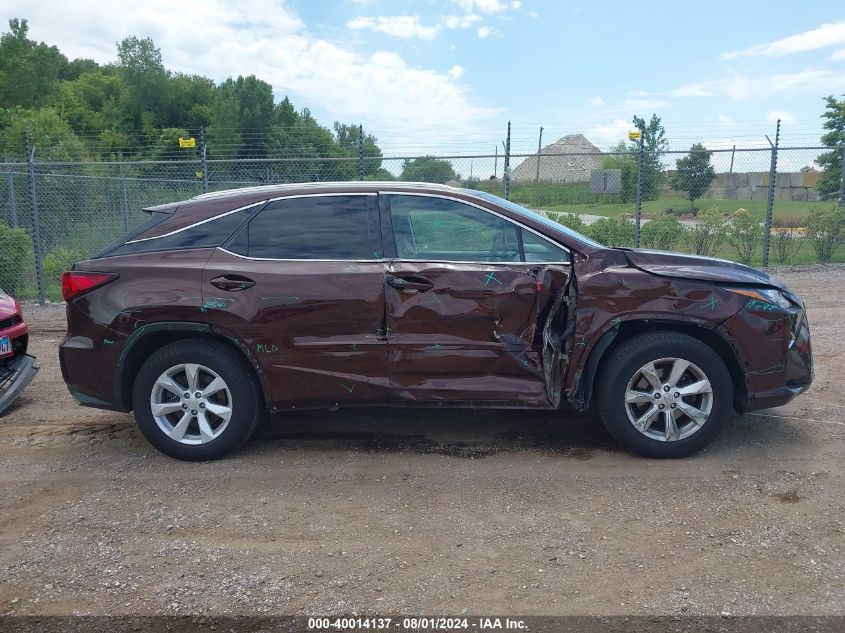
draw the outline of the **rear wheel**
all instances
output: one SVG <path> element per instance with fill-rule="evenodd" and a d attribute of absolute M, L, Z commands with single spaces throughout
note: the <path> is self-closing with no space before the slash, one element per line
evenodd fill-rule
<path fill-rule="evenodd" d="M 133 407 L 140 430 L 155 447 L 173 457 L 188 460 L 209 460 L 219 458 L 237 449 L 250 437 L 260 417 L 261 395 L 248 365 L 238 352 L 213 341 L 193 339 L 173 343 L 158 350 L 143 364 L 135 380 L 133 391 Z"/>
<path fill-rule="evenodd" d="M 664 332 L 640 335 L 625 342 L 605 360 L 598 391 L 600 416 L 611 434 L 628 450 L 648 457 L 673 458 L 690 455 L 708 444 L 718 435 L 728 418 L 733 405 L 733 387 L 729 373 L 723 361 L 714 350 L 699 340 L 680 333 Z"/>

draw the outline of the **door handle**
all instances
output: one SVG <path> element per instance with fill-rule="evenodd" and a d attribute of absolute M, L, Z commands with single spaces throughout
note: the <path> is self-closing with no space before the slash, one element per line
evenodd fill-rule
<path fill-rule="evenodd" d="M 417 277 L 392 277 L 387 280 L 387 284 L 394 288 L 403 292 L 423 292 L 430 289 L 434 286 L 433 282 Z"/>
<path fill-rule="evenodd" d="M 252 287 L 256 284 L 253 280 L 243 276 L 237 275 L 223 275 L 215 278 L 210 281 L 211 285 L 226 291 L 241 291 Z"/>

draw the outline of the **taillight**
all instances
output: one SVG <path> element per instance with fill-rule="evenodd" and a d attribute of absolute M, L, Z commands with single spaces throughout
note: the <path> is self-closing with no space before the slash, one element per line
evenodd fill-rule
<path fill-rule="evenodd" d="M 62 295 L 65 301 L 69 302 L 80 296 L 117 278 L 118 274 L 108 273 L 89 272 L 77 271 L 69 271 L 62 274 Z"/>

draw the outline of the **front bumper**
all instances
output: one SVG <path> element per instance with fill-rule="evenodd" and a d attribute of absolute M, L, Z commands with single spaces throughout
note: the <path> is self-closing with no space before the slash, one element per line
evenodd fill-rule
<path fill-rule="evenodd" d="M 741 348 L 745 377 L 746 400 L 737 407 L 742 412 L 760 410 L 784 405 L 800 394 L 808 390 L 814 377 L 813 360 L 809 327 L 803 308 L 778 312 L 759 312 L 743 310 L 722 325 L 736 347 Z M 740 341 L 747 342 L 743 347 Z"/>
<path fill-rule="evenodd" d="M 27 354 L 22 354 L 0 363 L 0 413 L 10 406 L 32 380 L 39 370 L 35 364 L 35 358 Z"/>

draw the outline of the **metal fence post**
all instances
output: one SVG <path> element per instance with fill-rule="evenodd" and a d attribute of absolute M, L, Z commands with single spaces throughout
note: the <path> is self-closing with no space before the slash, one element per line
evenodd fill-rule
<path fill-rule="evenodd" d="M 764 238 L 762 262 L 763 267 L 767 269 L 769 260 L 770 237 L 772 222 L 776 173 L 777 175 L 777 157 L 781 119 L 777 119 L 775 141 L 771 149 L 771 158 L 768 195 L 767 200 L 767 207 L 764 228 Z"/>
<path fill-rule="evenodd" d="M 537 164 L 535 182 L 539 183 L 540 173 L 540 164 L 542 144 L 543 127 L 541 126 L 540 128 L 538 144 L 537 160 Z"/>
<path fill-rule="evenodd" d="M 510 184 L 510 154 L 511 132 L 511 122 L 508 120 L 507 135 L 505 146 L 504 167 L 504 196 L 506 200 L 509 200 Z"/>
<path fill-rule="evenodd" d="M 203 193 L 208 193 L 208 180 L 207 157 L 207 147 L 205 130 L 204 126 L 200 128 L 201 148 L 201 166 L 203 185 Z M 127 219 L 128 217 L 128 203 L 127 205 Z M 125 187 L 125 181 L 123 185 Z"/>
<path fill-rule="evenodd" d="M 130 209 L 125 175 L 121 174 L 120 186 L 121 192 L 121 201 L 122 211 L 124 218 L 125 231 L 128 232 L 130 228 L 129 208 Z"/>
<path fill-rule="evenodd" d="M 8 155 L 4 150 L 4 161 L 6 164 L 6 168 L 8 183 L 10 206 L 10 216 L 13 229 L 18 227 L 18 219 L 16 203 L 16 199 L 14 185 L 14 177 L 12 173 L 11 166 L 8 162 Z"/>
<path fill-rule="evenodd" d="M 635 221 L 635 235 L 634 244 L 635 248 L 640 248 L 641 232 L 641 214 L 642 192 L 643 167 L 644 161 L 644 130 L 640 130 L 640 135 L 638 147 L 637 187 L 636 192 Z"/>
<path fill-rule="evenodd" d="M 845 143 L 843 146 L 841 161 L 841 174 L 839 192 L 839 206 L 845 206 Z"/>
<path fill-rule="evenodd" d="M 36 149 L 34 146 L 30 147 L 29 134 L 26 134 L 27 158 L 28 176 L 29 180 L 32 223 L 32 234 L 34 243 L 35 255 L 35 266 L 37 291 L 39 304 L 44 305 L 46 299 L 45 294 L 42 261 L 42 257 L 40 233 L 40 225 L 36 192 L 36 188 L 34 162 L 34 158 Z"/>
<path fill-rule="evenodd" d="M 364 176 L 364 135 L 363 128 L 362 124 L 359 124 L 359 132 L 358 147 L 359 151 L 358 172 L 358 180 L 363 180 Z"/>

